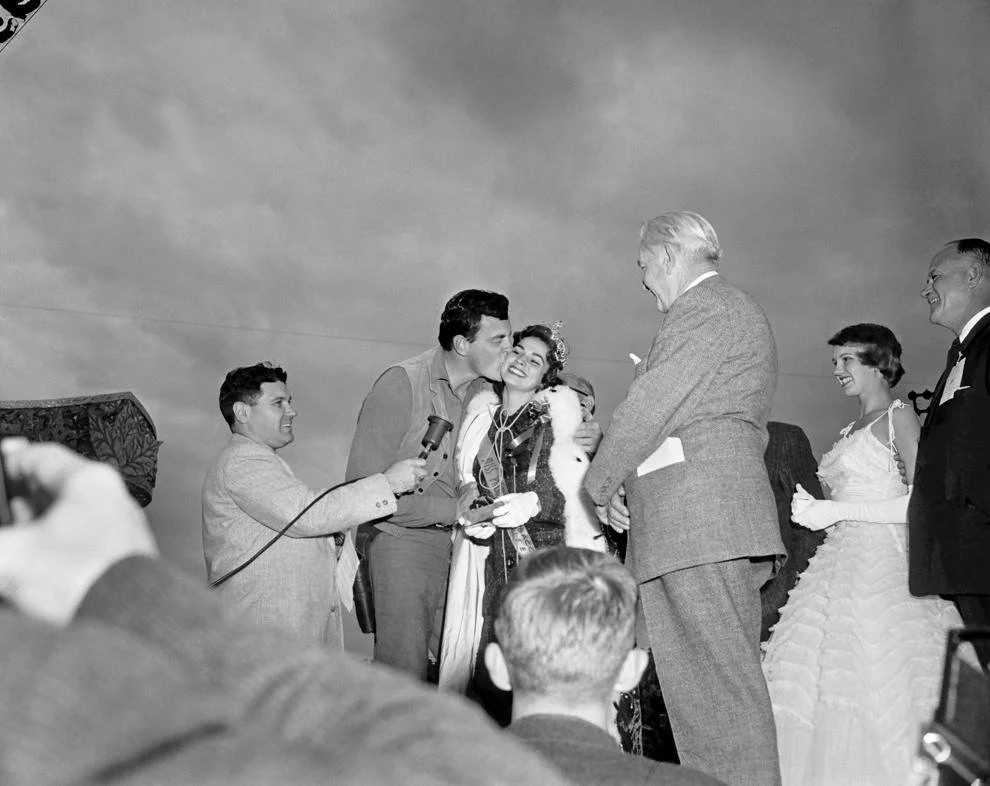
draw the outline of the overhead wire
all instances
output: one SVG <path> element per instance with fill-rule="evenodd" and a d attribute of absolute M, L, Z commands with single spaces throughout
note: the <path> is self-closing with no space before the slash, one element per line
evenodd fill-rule
<path fill-rule="evenodd" d="M 116 313 L 93 310 L 88 310 L 0 301 L 0 308 L 57 313 L 112 319 L 117 319 L 182 326 L 289 336 L 397 346 L 426 347 L 427 343 L 399 339 L 349 335 L 325 332 L 262 327 L 246 325 L 238 325 L 162 317 Z M 608 358 L 571 354 L 571 360 L 586 362 L 628 365 L 630 361 L 626 358 Z M 821 374 L 780 371 L 778 376 L 809 378 L 829 378 L 830 374 Z"/>

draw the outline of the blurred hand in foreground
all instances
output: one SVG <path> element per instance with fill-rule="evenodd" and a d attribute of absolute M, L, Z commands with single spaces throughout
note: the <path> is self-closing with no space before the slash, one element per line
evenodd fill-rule
<path fill-rule="evenodd" d="M 128 556 L 157 554 L 157 548 L 145 516 L 128 492 L 119 473 L 108 465 L 88 460 L 60 445 L 48 443 L 31 444 L 21 439 L 4 439 L 1 446 L 11 487 L 23 491 L 10 501 L 15 524 L 0 529 L 0 594 L 23 613 L 60 626 L 69 622 L 90 587 L 112 565 Z"/>

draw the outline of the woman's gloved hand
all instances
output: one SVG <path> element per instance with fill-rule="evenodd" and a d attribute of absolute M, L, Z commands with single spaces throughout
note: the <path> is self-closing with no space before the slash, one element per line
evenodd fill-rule
<path fill-rule="evenodd" d="M 907 523 L 907 508 L 910 497 L 911 487 L 905 495 L 881 500 L 861 502 L 845 502 L 815 499 L 798 483 L 791 504 L 792 520 L 800 525 L 812 530 L 821 530 L 843 520 L 874 524 Z"/>
<path fill-rule="evenodd" d="M 492 523 L 497 527 L 506 528 L 515 528 L 523 525 L 532 519 L 540 512 L 539 498 L 534 491 L 520 493 L 510 493 L 500 497 L 495 500 Z"/>

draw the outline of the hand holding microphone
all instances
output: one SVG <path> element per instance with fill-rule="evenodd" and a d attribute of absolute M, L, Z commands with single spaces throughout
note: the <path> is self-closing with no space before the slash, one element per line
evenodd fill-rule
<path fill-rule="evenodd" d="M 453 428 L 451 423 L 445 419 L 431 414 L 428 418 L 428 428 L 421 442 L 422 449 L 417 458 L 403 459 L 390 466 L 384 473 L 394 494 L 399 495 L 411 492 L 426 475 L 426 460 L 431 452 L 437 449 L 446 433 Z"/>
<path fill-rule="evenodd" d="M 422 458 L 411 458 L 397 461 L 383 472 L 393 493 L 399 495 L 413 490 L 426 474 L 426 461 Z"/>

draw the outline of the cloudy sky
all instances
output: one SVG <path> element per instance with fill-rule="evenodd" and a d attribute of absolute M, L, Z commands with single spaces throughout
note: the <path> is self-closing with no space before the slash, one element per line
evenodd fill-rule
<path fill-rule="evenodd" d="M 951 335 L 929 324 L 919 292 L 930 256 L 949 238 L 990 234 L 990 10 L 983 0 L 748 0 L 658 2 L 385 0 L 263 2 L 259 0 L 53 2 L 45 4 L 0 56 L 0 358 L 0 399 L 25 399 L 132 390 L 148 408 L 163 440 L 156 497 L 148 511 L 165 555 L 202 575 L 199 496 L 203 475 L 228 434 L 215 405 L 219 383 L 228 368 L 270 358 L 285 366 L 298 410 L 297 441 L 282 454 L 314 486 L 340 480 L 360 400 L 381 369 L 434 343 L 438 313 L 449 294 L 469 286 L 507 292 L 515 325 L 563 318 L 573 346 L 573 368 L 598 386 L 604 423 L 629 382 L 629 351 L 645 354 L 659 319 L 650 297 L 641 291 L 635 259 L 639 222 L 671 208 L 694 208 L 714 222 L 726 251 L 722 272 L 761 301 L 776 332 L 781 370 L 773 417 L 804 426 L 819 453 L 857 412 L 830 380 L 829 334 L 852 321 L 876 321 L 891 325 L 903 342 L 908 373 L 900 392 L 933 386 Z"/>

